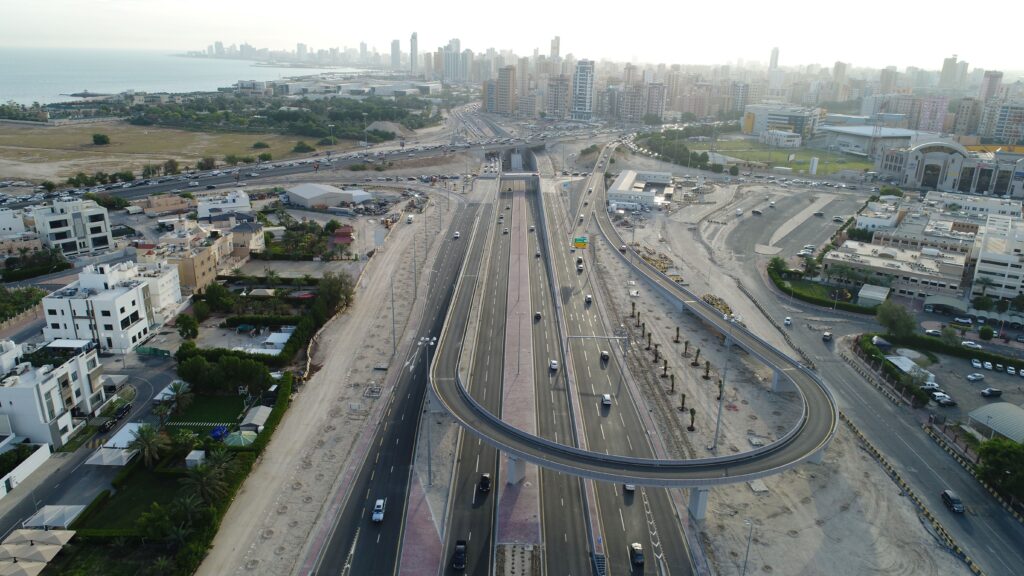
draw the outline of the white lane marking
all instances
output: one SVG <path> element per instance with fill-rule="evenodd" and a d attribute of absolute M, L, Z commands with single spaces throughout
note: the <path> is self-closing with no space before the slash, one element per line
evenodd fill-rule
<path fill-rule="evenodd" d="M 630 439 L 628 435 L 626 437 L 627 443 L 629 446 L 631 452 L 633 451 L 633 447 Z"/>
<path fill-rule="evenodd" d="M 624 518 L 622 513 L 621 506 L 618 510 L 620 518 L 620 523 L 622 527 L 623 532 L 627 531 L 626 530 L 624 522 Z"/>
<path fill-rule="evenodd" d="M 606 440 L 605 434 L 603 428 L 603 424 L 599 424 L 600 432 L 601 430 L 602 439 L 604 439 Z"/>

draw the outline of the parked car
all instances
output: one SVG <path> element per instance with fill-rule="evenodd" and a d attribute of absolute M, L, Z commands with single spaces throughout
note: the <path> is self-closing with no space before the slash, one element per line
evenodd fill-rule
<path fill-rule="evenodd" d="M 986 360 L 983 364 L 984 369 L 989 370 L 993 370 L 993 367 L 991 362 L 987 361 Z"/>
<path fill-rule="evenodd" d="M 924 332 L 926 336 L 940 337 L 941 335 L 941 330 L 929 329 Z"/>
<path fill-rule="evenodd" d="M 99 426 L 99 430 L 102 434 L 110 431 L 115 427 L 117 423 L 117 419 L 108 419 Z"/>
<path fill-rule="evenodd" d="M 981 395 L 984 397 L 1000 397 L 1002 394 L 1002 390 L 994 388 L 989 387 L 981 390 Z"/>
<path fill-rule="evenodd" d="M 980 373 L 971 373 L 966 376 L 967 381 L 975 382 L 984 380 L 984 375 Z"/>
<path fill-rule="evenodd" d="M 956 323 L 960 324 L 971 325 L 973 324 L 973 320 L 971 318 L 959 317 L 954 317 L 953 322 Z"/>
<path fill-rule="evenodd" d="M 956 513 L 962 513 L 965 511 L 964 506 L 959 496 L 951 490 L 947 489 L 941 493 L 941 499 L 944 505 L 952 511 Z"/>
<path fill-rule="evenodd" d="M 945 393 L 937 389 L 937 388 L 932 391 L 930 395 L 932 399 L 937 402 L 943 399 L 951 399 L 951 397 Z"/>
<path fill-rule="evenodd" d="M 927 391 L 941 392 L 939 384 L 935 382 L 928 382 L 920 386 L 920 389 Z"/>
<path fill-rule="evenodd" d="M 1006 373 L 1009 375 L 1016 375 L 1017 373 L 1015 367 L 1011 366 L 1007 366 L 1006 369 Z"/>
<path fill-rule="evenodd" d="M 113 416 L 114 420 L 120 420 L 129 414 L 133 406 L 132 402 L 128 402 L 120 407 L 116 410 Z"/>
<path fill-rule="evenodd" d="M 972 367 L 977 369 L 981 369 L 982 368 L 982 364 L 980 360 L 976 359 L 972 359 L 971 362 Z"/>
<path fill-rule="evenodd" d="M 948 397 L 942 397 L 937 399 L 936 402 L 939 406 L 944 407 L 952 407 L 957 405 L 957 402 L 951 398 L 947 396 Z"/>

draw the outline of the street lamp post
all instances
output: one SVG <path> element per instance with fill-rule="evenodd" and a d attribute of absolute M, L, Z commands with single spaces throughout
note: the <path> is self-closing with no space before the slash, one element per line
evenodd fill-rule
<path fill-rule="evenodd" d="M 751 545 L 752 538 L 753 522 L 749 519 L 744 523 L 749 526 L 747 543 L 743 566 L 741 576 L 745 576 L 749 558 L 749 553 Z"/>
<path fill-rule="evenodd" d="M 335 139 L 334 141 L 333 131 L 335 127 L 335 124 L 329 124 L 328 126 L 330 130 L 331 144 L 332 148 L 335 144 Z"/>

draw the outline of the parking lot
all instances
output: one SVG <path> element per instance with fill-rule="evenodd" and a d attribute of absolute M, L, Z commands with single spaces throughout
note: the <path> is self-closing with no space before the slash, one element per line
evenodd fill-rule
<path fill-rule="evenodd" d="M 1019 370 L 1024 367 L 1024 360 L 1013 366 L 1016 375 L 1007 374 L 1005 365 L 1002 371 L 997 371 L 995 365 L 990 369 L 972 367 L 971 360 L 946 356 L 939 356 L 939 362 L 925 368 L 933 373 L 940 388 L 957 402 L 957 406 L 947 407 L 940 407 L 933 403 L 929 404 L 929 409 L 952 419 L 966 420 L 969 413 L 983 405 L 995 402 L 1011 402 L 1018 405 L 1024 403 L 1024 377 L 1019 376 Z M 1003 391 L 1000 397 L 982 397 L 981 391 L 989 387 Z M 968 374 L 981 374 L 983 379 L 972 382 L 967 379 Z"/>

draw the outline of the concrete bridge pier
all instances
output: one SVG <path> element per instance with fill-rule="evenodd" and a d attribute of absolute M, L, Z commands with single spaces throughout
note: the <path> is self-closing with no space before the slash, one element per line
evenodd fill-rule
<path fill-rule="evenodd" d="M 776 369 L 772 371 L 772 382 L 771 391 L 774 393 L 781 393 L 789 390 L 789 386 L 786 380 L 783 379 L 780 370 Z"/>
<path fill-rule="evenodd" d="M 506 462 L 507 478 L 506 480 L 508 484 L 519 484 L 525 477 L 525 471 L 526 463 L 521 461 L 513 455 L 506 455 Z"/>
<path fill-rule="evenodd" d="M 688 506 L 688 510 L 691 517 L 695 520 L 700 521 L 704 520 L 706 516 L 708 496 L 710 487 L 695 487 L 690 489 L 690 494 Z"/>

